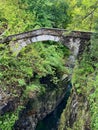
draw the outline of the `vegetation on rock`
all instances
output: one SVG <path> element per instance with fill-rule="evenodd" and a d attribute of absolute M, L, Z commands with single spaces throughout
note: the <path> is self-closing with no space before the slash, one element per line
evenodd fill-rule
<path fill-rule="evenodd" d="M 6 96 L 6 100 L 10 98 L 12 101 L 12 99 L 20 97 L 22 99 L 21 102 L 25 97 L 25 99 L 32 98 L 34 94 L 33 95 L 33 91 L 37 91 L 43 93 L 45 90 L 44 86 L 45 87 L 47 86 L 48 89 L 47 82 L 45 85 L 40 82 L 41 78 L 46 77 L 49 75 L 50 75 L 50 80 L 52 84 L 58 84 L 60 80 L 60 75 L 64 74 L 64 73 L 68 74 L 68 72 L 66 68 L 65 67 L 65 59 L 69 54 L 69 50 L 62 45 L 60 44 L 55 43 L 51 43 L 51 45 L 44 43 L 38 42 L 40 43 L 34 43 L 30 45 L 29 45 L 25 48 L 23 48 L 16 58 L 16 55 L 10 51 L 10 47 L 5 44 L 0 44 L 0 84 L 0 88 Z M 4 122 L 1 121 L 1 125 L 0 126 L 2 129 L 7 125 L 9 126 L 10 124 L 6 122 L 4 127 Z M 57 73 L 59 73 L 58 77 L 57 74 Z M 3 118 L 2 116 L 1 120 Z"/>
<path fill-rule="evenodd" d="M 95 26 L 96 33 L 92 35 L 91 43 L 85 50 L 82 56 L 77 61 L 74 68 L 72 76 L 72 86 L 73 84 L 72 94 L 68 101 L 67 107 L 66 108 L 63 113 L 61 117 L 61 122 L 59 128 L 59 130 L 72 130 L 70 129 L 77 130 L 81 129 L 86 130 L 88 129 L 93 130 L 97 130 L 98 128 L 98 100 L 97 102 L 98 96 L 98 36 L 97 29 L 98 25 Z M 71 116 L 73 116 L 75 112 L 76 119 L 75 117 L 74 121 L 71 121 Z M 77 101 L 75 102 L 74 103 L 74 98 Z M 73 111 L 73 113 L 70 112 Z M 73 103 L 75 104 L 72 104 Z M 73 124 L 70 124 L 71 123 Z"/>
<path fill-rule="evenodd" d="M 39 42 L 40 43 L 34 43 L 22 49 L 16 58 L 15 53 L 12 53 L 8 44 L 0 44 L 0 91 L 2 95 L 0 95 L 1 100 L 4 95 L 4 102 L 0 101 L 0 105 L 6 104 L 8 99 L 11 100 L 18 97 L 20 98 L 21 102 L 24 102 L 24 98 L 25 99 L 33 97 L 33 91 L 36 91 L 44 93 L 46 86 L 48 89 L 47 83 L 43 84 L 41 82 L 42 78 L 50 77 L 49 82 L 51 87 L 51 84 L 55 86 L 59 83 L 61 77 L 60 76 L 65 73 L 67 74 L 69 73 L 65 66 L 65 63 L 70 53 L 68 49 L 62 45 L 58 43 L 50 42 L 43 43 Z M 68 1 L 62 0 L 53 0 L 55 1 L 49 0 L 10 0 L 0 0 L 0 39 L 11 34 L 14 34 L 42 27 L 49 27 L 62 28 L 72 30 L 76 30 L 98 31 L 98 0 L 66 0 Z M 96 130 L 98 129 L 98 100 L 97 102 L 98 96 L 98 34 L 94 34 L 91 40 L 91 44 L 85 49 L 83 54 L 77 62 L 73 71 L 72 81 L 73 87 L 72 92 L 72 97 L 69 98 L 67 108 L 62 115 L 61 120 L 60 130 L 66 129 L 67 130 L 78 130 L 82 128 L 83 130 L 87 129 Z M 15 122 L 18 118 L 18 114 L 20 110 L 17 108 L 14 112 L 8 113 L 0 117 L 0 129 L 5 130 L 11 130 Z M 67 121 L 70 114 L 71 101 L 73 96 L 74 92 L 78 100 L 79 106 L 77 119 L 74 121 L 72 128 Z M 63 115 L 67 113 L 67 115 Z M 86 116 L 84 120 L 85 114 Z"/>

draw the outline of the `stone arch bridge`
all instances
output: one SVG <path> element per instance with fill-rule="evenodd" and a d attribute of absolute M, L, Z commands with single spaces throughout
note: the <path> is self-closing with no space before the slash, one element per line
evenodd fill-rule
<path fill-rule="evenodd" d="M 18 34 L 12 35 L 9 36 L 3 39 L 0 39 L 0 43 L 6 43 L 10 45 L 12 49 L 12 51 L 19 53 L 19 52 L 21 49 L 29 44 L 40 41 L 45 41 L 52 40 L 50 41 L 60 42 L 62 43 L 70 49 L 72 53 L 72 55 L 77 56 L 77 55 L 82 53 L 84 49 L 87 45 L 90 40 L 91 36 L 92 33 L 90 32 L 74 31 L 68 31 L 63 29 L 53 28 L 43 28 L 35 30 L 34 30 Z"/>

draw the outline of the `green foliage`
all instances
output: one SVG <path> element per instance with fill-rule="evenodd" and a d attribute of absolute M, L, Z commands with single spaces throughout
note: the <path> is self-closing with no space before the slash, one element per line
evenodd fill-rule
<path fill-rule="evenodd" d="M 68 6 L 69 8 L 68 4 L 65 1 L 65 0 L 60 1 L 62 0 L 55 1 L 57 0 L 52 1 L 50 0 L 35 0 L 37 1 L 33 0 L 20 0 L 22 5 L 24 1 L 26 4 L 27 2 L 28 7 L 26 8 L 31 12 L 35 14 L 36 23 L 35 21 L 35 28 L 36 26 L 39 27 L 56 27 L 65 28 L 68 23 L 70 20 L 70 16 L 67 12 Z"/>
<path fill-rule="evenodd" d="M 90 82 L 93 81 L 92 82 L 91 87 L 92 85 L 94 92 L 92 92 L 89 99 L 90 101 L 90 106 L 91 110 L 92 120 L 91 125 L 92 129 L 97 130 L 98 128 L 98 44 L 97 46 L 98 42 L 98 23 L 95 25 L 96 33 L 97 31 L 96 35 L 95 33 L 92 39 L 91 46 L 91 55 L 92 63 L 95 69 L 91 77 L 92 77 L 92 79 L 90 78 L 91 79 Z M 90 83 L 89 84 L 90 87 Z"/>
<path fill-rule="evenodd" d="M 66 50 L 64 53 L 63 51 L 65 47 L 65 46 L 59 44 L 51 43 L 50 45 L 46 43 L 45 44 L 40 42 L 38 43 L 34 43 L 22 49 L 20 53 L 19 53 L 17 57 L 10 51 L 10 49 L 9 45 L 4 44 L 0 44 L 0 86 L 2 90 L 3 91 L 7 93 L 8 92 L 10 93 L 11 97 L 19 97 L 22 89 L 23 93 L 22 96 L 22 100 L 28 98 L 26 99 L 33 97 L 36 93 L 37 92 L 41 94 L 45 93 L 45 85 L 43 85 L 40 83 L 40 79 L 47 76 L 47 75 L 51 75 L 52 82 L 57 85 L 60 80 L 60 75 L 58 76 L 56 75 L 58 71 L 60 74 L 67 73 L 65 66 L 65 60 L 64 60 L 69 54 L 69 52 L 66 47 L 65 51 Z M 13 125 L 18 118 L 18 112 L 14 113 L 8 113 L 6 114 L 2 117 L 0 117 L 0 128 L 2 128 L 2 130 L 11 130 Z"/>
<path fill-rule="evenodd" d="M 46 76 L 48 74 L 54 74 L 55 70 L 55 68 L 59 69 L 59 70 L 63 71 L 63 70 L 65 67 L 61 65 L 64 65 L 64 59 L 63 61 L 64 56 L 64 52 L 62 51 L 61 53 L 61 48 L 60 50 L 58 45 L 51 45 L 51 46 L 43 44 L 44 43 L 35 43 L 31 45 L 26 48 L 26 51 L 24 48 L 23 50 L 20 54 L 20 56 L 24 58 L 23 60 L 27 60 L 28 62 L 28 58 L 32 58 L 31 59 L 29 62 L 30 65 L 31 63 L 32 68 L 35 73 L 37 73 L 38 78 L 39 77 Z M 28 52 L 28 53 L 25 52 L 29 51 Z"/>
<path fill-rule="evenodd" d="M 56 27 L 65 28 L 70 20 L 70 16 L 67 12 L 68 7 L 69 7 L 67 3 L 63 0 L 64 1 L 58 0 L 59 1 L 43 0 L 12 0 L 14 1 L 8 0 L 3 0 L 5 1 L 0 0 L 0 33 L 4 33 L 2 35 L 6 36 L 6 35 L 18 33 L 41 27 Z"/>
<path fill-rule="evenodd" d="M 66 0 L 68 1 L 62 0 L 35 0 L 3 0 L 5 1 L 0 0 L 0 34 L 6 36 L 6 35 L 18 33 L 41 27 L 55 27 L 72 29 L 91 30 L 96 30 L 98 27 L 97 23 L 98 15 L 98 4 L 97 0 Z M 57 73 L 63 74 L 64 73 L 69 73 L 65 67 L 65 63 L 66 57 L 70 54 L 67 48 L 60 44 L 51 43 L 47 44 L 48 43 L 35 43 L 24 48 L 22 50 L 17 57 L 11 51 L 9 45 L 0 44 L 0 85 L 1 89 L 9 93 L 13 96 L 18 96 L 19 91 L 24 90 L 24 95 L 28 97 L 30 94 L 29 92 L 37 91 L 40 92 L 45 92 L 45 85 L 44 88 L 40 82 L 40 78 L 47 77 L 47 75 L 51 75 L 51 82 L 57 85 L 60 79 L 60 74 L 58 77 Z M 77 94 L 81 94 L 85 96 L 88 100 L 90 105 L 91 119 L 91 126 L 92 130 L 98 130 L 98 107 L 97 103 L 98 95 L 98 47 L 98 35 L 95 34 L 92 38 L 90 49 L 90 53 L 86 52 L 83 56 L 83 58 L 79 64 L 78 61 L 74 70 L 73 75 L 72 82 L 76 89 Z M 3 130 L 11 130 L 14 123 L 18 116 L 18 112 L 14 113 L 14 114 L 10 113 L 0 118 L 1 119 L 0 123 L 0 127 Z"/>
<path fill-rule="evenodd" d="M 25 89 L 23 97 L 26 98 L 26 97 L 29 98 L 27 97 L 32 98 L 34 96 L 35 96 L 36 93 L 43 94 L 45 93 L 45 86 L 41 85 L 39 81 L 34 81 L 36 82 L 31 82 L 27 87 L 26 85 L 26 89 Z"/>
<path fill-rule="evenodd" d="M 77 93 L 78 94 L 82 94 L 85 98 L 86 96 L 89 103 L 90 107 L 89 109 L 91 116 L 91 129 L 93 130 L 97 130 L 98 128 L 98 100 L 97 102 L 98 96 L 98 66 L 97 62 L 98 62 L 97 56 L 98 58 L 97 49 L 97 44 L 96 40 L 97 42 L 97 36 L 94 40 L 94 42 L 92 39 L 92 43 L 90 48 L 90 52 L 85 51 L 83 57 L 81 58 L 83 58 L 80 62 L 79 64 L 78 62 L 75 68 L 73 73 L 72 82 L 76 89 Z"/>
<path fill-rule="evenodd" d="M 26 86 L 32 81 L 29 79 L 33 78 L 33 80 L 39 79 L 46 76 L 50 74 L 50 75 L 54 77 L 54 81 L 57 82 L 58 80 L 55 75 L 56 73 L 56 71 L 58 71 L 62 73 L 67 73 L 67 71 L 64 65 L 65 63 L 64 59 L 66 54 L 68 55 L 69 54 L 65 52 L 64 54 L 63 50 L 64 46 L 59 47 L 61 46 L 58 44 L 51 45 L 40 43 L 35 43 L 31 45 L 28 45 L 25 49 L 24 47 L 20 53 L 19 53 L 18 57 L 14 56 L 10 51 L 10 47 L 2 44 L 0 46 L 0 76 L 1 88 L 5 88 L 8 90 L 10 85 L 11 89 L 11 93 L 15 92 L 14 89 L 18 89 L 16 88 L 22 86 Z M 17 94 L 17 91 L 16 92 Z"/>
<path fill-rule="evenodd" d="M 72 17 L 71 21 L 72 20 L 68 26 L 68 29 L 75 30 L 85 30 L 89 31 L 91 30 L 95 30 L 96 20 L 97 18 L 98 20 L 98 1 L 96 0 L 70 0 L 72 1 L 68 0 L 67 1 L 69 5 L 68 11 L 71 15 Z"/>
<path fill-rule="evenodd" d="M 91 41 L 91 45 L 89 47 L 89 52 L 87 51 L 85 51 L 83 57 L 81 58 L 83 58 L 79 64 L 78 62 L 74 70 L 73 75 L 72 81 L 74 86 L 75 86 L 77 93 L 78 94 L 82 94 L 85 98 L 86 96 L 89 103 L 89 107 L 90 106 L 89 110 L 91 117 L 91 129 L 93 130 L 97 130 L 98 128 L 98 44 L 97 46 L 98 42 L 98 28 L 97 19 L 94 26 L 95 26 L 96 33 L 94 34 L 93 35 Z"/>
<path fill-rule="evenodd" d="M 95 28 L 96 32 L 97 33 L 93 34 L 91 42 L 91 57 L 93 60 L 93 65 L 97 60 L 98 62 L 98 19 L 94 22 L 96 23 Z"/>
<path fill-rule="evenodd" d="M 0 9 L 1 13 L 0 14 L 1 14 L 0 21 L 0 28 L 4 33 L 4 35 L 7 35 L 21 32 L 29 30 L 32 28 L 33 28 L 34 22 L 33 22 L 35 18 L 34 18 L 35 16 L 31 13 L 28 11 L 24 11 L 26 10 L 22 9 L 20 3 L 19 5 L 19 0 L 15 0 L 11 1 L 12 0 L 6 0 L 4 1 L 0 0 Z M 24 6 L 26 6 L 25 3 Z"/>
<path fill-rule="evenodd" d="M 20 86 L 22 86 L 26 84 L 24 79 L 18 79 L 18 82 Z"/>
<path fill-rule="evenodd" d="M 19 112 L 22 108 L 23 109 L 22 105 L 21 107 L 20 105 L 17 110 L 13 113 L 11 112 L 12 113 L 8 113 L 2 116 L 0 116 L 0 129 L 5 130 L 12 130 L 13 126 L 13 125 L 18 118 Z"/>

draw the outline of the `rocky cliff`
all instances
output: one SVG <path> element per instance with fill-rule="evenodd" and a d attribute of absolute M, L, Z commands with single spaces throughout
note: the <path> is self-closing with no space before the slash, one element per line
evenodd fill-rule
<path fill-rule="evenodd" d="M 72 93 L 68 101 L 67 107 L 66 108 L 63 112 L 61 116 L 60 123 L 58 130 L 80 130 L 78 129 L 83 130 L 91 130 L 90 126 L 91 118 L 90 120 L 90 115 L 89 104 L 86 97 L 80 94 L 80 95 L 77 94 L 74 88 L 74 86 L 72 92 Z"/>
<path fill-rule="evenodd" d="M 47 88 L 44 94 L 38 94 L 33 98 L 31 98 L 29 99 L 27 105 L 26 103 L 26 108 L 21 111 L 20 114 L 19 118 L 16 122 L 14 126 L 14 130 L 35 130 L 37 124 L 39 120 L 41 120 L 54 110 L 59 104 L 61 102 L 65 95 L 67 90 L 67 83 L 66 79 L 63 79 L 62 83 L 61 83 L 55 87 L 53 88 Z"/>
<path fill-rule="evenodd" d="M 60 122 L 58 130 L 97 130 L 98 128 L 98 114 L 97 116 L 98 106 L 97 98 L 98 92 L 97 94 L 98 90 L 98 71 L 97 60 L 94 57 L 96 57 L 95 55 L 93 58 L 91 56 L 92 51 L 89 49 L 91 49 L 91 45 L 83 52 L 85 53 L 81 56 L 80 60 L 77 61 L 73 71 L 72 78 L 72 84 L 73 86 L 71 94 L 69 99 L 68 100 L 67 105 L 61 116 Z"/>

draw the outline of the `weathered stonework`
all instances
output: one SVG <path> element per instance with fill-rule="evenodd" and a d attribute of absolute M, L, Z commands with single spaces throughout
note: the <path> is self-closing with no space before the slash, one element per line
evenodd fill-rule
<path fill-rule="evenodd" d="M 83 50 L 86 45 L 87 41 L 89 41 L 92 33 L 90 32 L 73 31 L 69 32 L 69 31 L 63 29 L 53 28 L 54 29 L 48 28 L 42 28 L 40 29 L 31 31 L 19 34 L 9 36 L 3 39 L 0 39 L 0 43 L 10 43 L 11 49 L 11 50 L 17 54 L 19 53 L 21 49 L 29 44 L 40 41 L 46 41 L 50 40 L 51 41 L 60 42 L 62 43 L 70 49 L 72 53 L 72 55 L 77 56 L 78 54 L 79 51 L 80 53 L 80 49 L 79 47 L 83 48 Z"/>
<path fill-rule="evenodd" d="M 50 41 L 60 42 L 66 46 L 71 50 L 71 54 L 69 58 L 68 65 L 69 67 L 73 68 L 75 63 L 75 58 L 76 60 L 77 55 L 81 54 L 82 52 L 88 44 L 89 39 L 90 41 L 91 33 L 87 32 L 74 31 L 70 32 L 69 32 L 65 30 L 57 29 L 53 29 L 43 28 L 41 29 L 35 30 L 28 32 L 23 33 L 10 36 L 4 39 L 0 39 L 0 43 L 4 43 L 9 44 L 9 45 L 11 49 L 14 53 L 18 54 L 22 48 L 34 42 L 52 40 Z M 46 115 L 53 111 L 63 98 L 66 92 L 66 86 L 63 85 L 61 88 L 57 88 L 57 90 L 53 90 L 46 93 L 46 94 L 43 99 L 37 97 L 30 99 L 30 104 L 32 104 L 28 110 L 24 111 L 23 112 L 20 116 L 19 120 L 16 122 L 14 130 L 34 130 L 38 121 L 39 120 L 43 119 Z M 2 113 L 13 111 L 11 110 L 16 109 L 13 107 L 17 107 L 17 104 L 19 104 L 19 101 L 14 99 L 10 101 L 8 97 L 7 99 L 7 102 L 2 106 L 0 106 L 0 114 L 4 114 Z M 76 119 L 75 118 L 75 117 L 77 114 L 77 109 L 74 108 L 78 108 L 78 100 L 75 93 L 75 95 L 73 97 L 76 99 L 72 100 L 72 102 L 71 110 L 72 110 L 70 119 Z M 0 96 L 0 100 L 4 100 L 3 99 L 2 93 Z M 72 120 L 72 124 L 74 121 Z M 4 109 L 1 108 L 5 107 L 4 108 Z M 69 119 L 66 120 L 69 121 Z M 73 114 L 74 112 L 74 116 Z M 62 130 L 61 128 L 60 130 Z"/>

